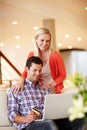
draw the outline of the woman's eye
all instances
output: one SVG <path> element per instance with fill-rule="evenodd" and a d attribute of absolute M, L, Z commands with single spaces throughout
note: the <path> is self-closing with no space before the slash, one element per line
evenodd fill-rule
<path fill-rule="evenodd" d="M 50 40 L 45 41 L 48 42 L 50 42 Z"/>
<path fill-rule="evenodd" d="M 41 40 L 42 43 L 44 40 Z"/>

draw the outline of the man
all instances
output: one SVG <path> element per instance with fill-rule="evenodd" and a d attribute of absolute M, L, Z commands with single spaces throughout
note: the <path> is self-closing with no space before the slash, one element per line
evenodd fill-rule
<path fill-rule="evenodd" d="M 9 118 L 12 122 L 16 123 L 18 130 L 53 130 L 53 128 L 50 121 L 34 121 L 37 119 L 42 117 L 43 113 L 44 103 L 44 99 L 45 95 L 50 93 L 49 89 L 45 88 L 43 90 L 40 86 L 40 84 L 39 80 L 43 64 L 41 59 L 38 57 L 32 56 L 32 57 L 28 59 L 26 63 L 27 77 L 25 81 L 24 87 L 23 91 L 21 91 L 17 94 L 13 94 L 12 91 L 12 89 L 9 90 L 8 95 L 8 114 Z M 37 108 L 38 110 L 36 110 Z M 39 110 L 39 112 L 37 111 Z"/>

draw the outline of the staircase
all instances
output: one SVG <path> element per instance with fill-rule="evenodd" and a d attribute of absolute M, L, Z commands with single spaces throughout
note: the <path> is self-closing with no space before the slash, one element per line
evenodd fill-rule
<path fill-rule="evenodd" d="M 9 88 L 9 86 L 10 88 L 13 82 L 17 82 L 19 79 L 19 78 L 21 75 L 20 71 L 16 68 L 10 60 L 6 57 L 4 53 L 0 51 L 0 90 L 5 90 Z"/>

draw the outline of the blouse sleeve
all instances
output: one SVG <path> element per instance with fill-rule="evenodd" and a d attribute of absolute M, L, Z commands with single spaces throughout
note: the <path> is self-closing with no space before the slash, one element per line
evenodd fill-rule
<path fill-rule="evenodd" d="M 61 92 L 61 90 L 63 87 L 63 81 L 66 77 L 66 71 L 65 66 L 63 60 L 61 56 L 58 52 L 53 52 L 50 57 L 49 62 L 51 74 L 53 79 L 56 83 L 57 84 L 56 89 L 56 91 L 60 91 L 58 92 L 57 93 Z"/>

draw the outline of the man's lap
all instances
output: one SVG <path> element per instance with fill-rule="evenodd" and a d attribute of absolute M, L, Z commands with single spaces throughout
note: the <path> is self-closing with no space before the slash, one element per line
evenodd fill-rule
<path fill-rule="evenodd" d="M 23 129 L 21 130 L 46 130 L 44 129 L 49 130 L 53 130 L 52 126 L 53 128 L 53 126 L 52 122 L 48 120 L 44 121 L 40 121 L 32 122 L 30 125 Z"/>

